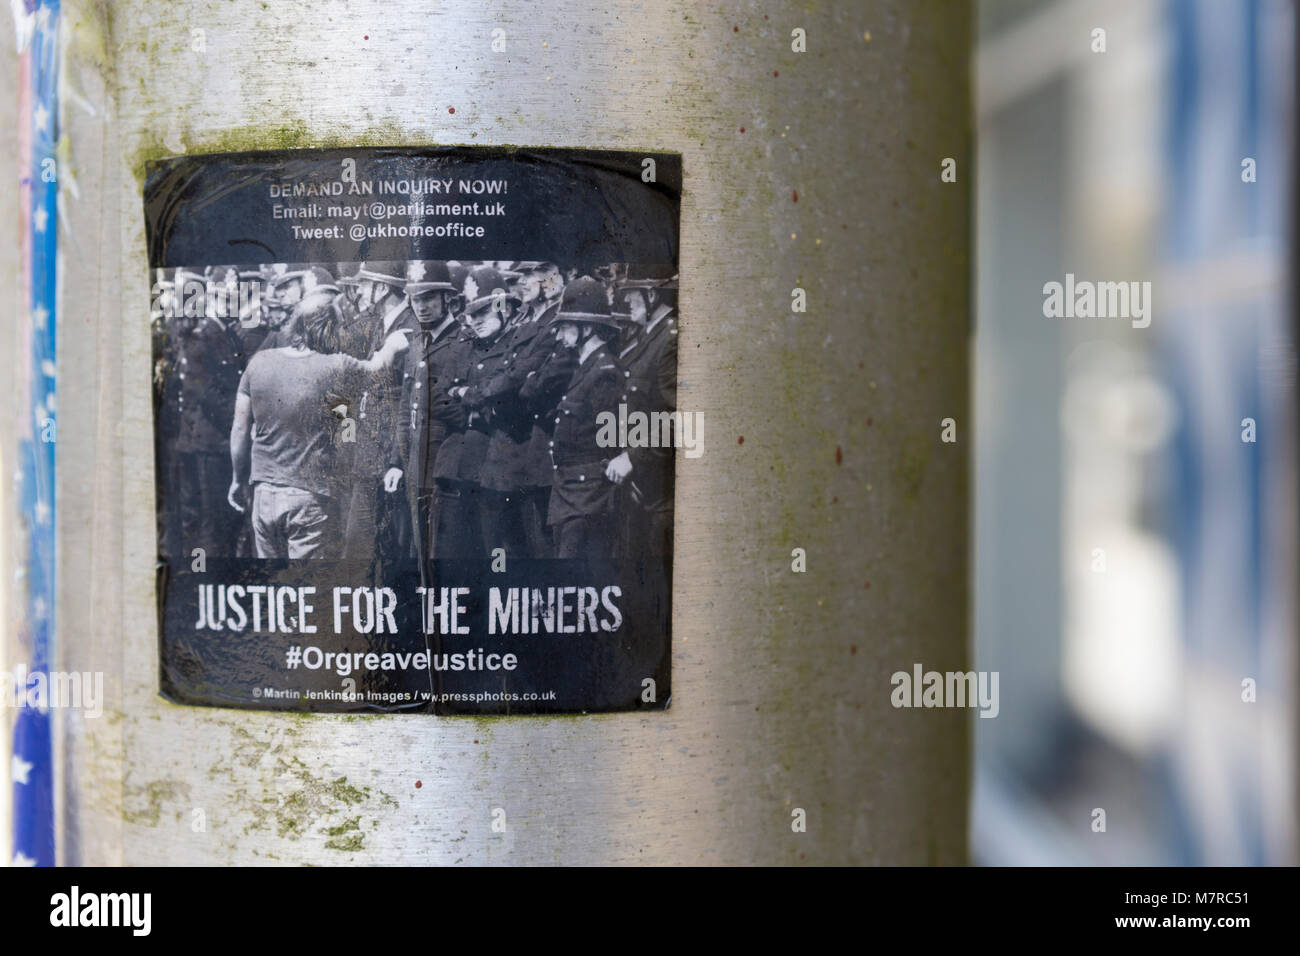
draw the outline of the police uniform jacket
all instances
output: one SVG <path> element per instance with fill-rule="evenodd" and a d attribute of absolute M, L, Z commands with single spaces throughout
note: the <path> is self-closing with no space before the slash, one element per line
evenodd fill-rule
<path fill-rule="evenodd" d="M 527 316 L 509 332 L 504 355 L 497 373 L 465 394 L 465 402 L 472 407 L 491 408 L 492 434 L 483 465 L 480 482 L 485 488 L 506 493 L 517 491 L 530 484 L 545 462 L 531 463 L 529 457 L 535 412 L 520 399 L 520 393 L 530 376 L 537 371 L 550 353 L 546 334 L 554 332 L 546 325 L 557 306 L 539 315 Z"/>
<path fill-rule="evenodd" d="M 551 488 L 553 480 L 553 464 L 551 451 L 558 405 L 578 367 L 576 351 L 561 347 L 552 340 L 550 350 L 537 370 L 529 376 L 520 392 L 520 397 L 524 412 L 533 421 L 525 457 L 527 470 L 524 485 L 529 488 Z"/>
<path fill-rule="evenodd" d="M 493 340 L 470 339 L 460 358 L 459 368 L 448 388 L 468 387 L 465 398 L 452 398 L 439 412 L 446 431 L 435 462 L 434 473 L 436 479 L 464 483 L 479 484 L 492 430 L 493 404 L 479 401 L 481 389 L 499 370 L 509 354 L 508 342 L 502 332 Z"/>
<path fill-rule="evenodd" d="M 235 400 L 241 375 L 241 350 L 235 333 L 214 318 L 203 317 L 189 334 L 181 333 L 174 343 L 176 389 L 179 430 L 176 440 L 176 451 L 228 455 Z"/>
<path fill-rule="evenodd" d="M 446 432 L 446 421 L 452 417 L 453 400 L 447 391 L 461 369 L 471 343 L 458 323 L 454 320 L 435 337 L 431 331 L 422 330 L 411 340 L 411 346 L 405 354 L 402 375 L 402 405 L 404 418 L 395 432 L 387 454 L 387 468 L 400 468 L 403 473 L 403 485 L 417 535 L 422 531 L 418 509 L 418 496 L 435 488 L 434 465 Z"/>
<path fill-rule="evenodd" d="M 553 481 L 547 523 L 555 525 L 574 517 L 597 515 L 612 510 L 614 486 L 605 476 L 604 469 L 613 451 L 597 443 L 600 412 L 616 414 L 625 379 L 623 371 L 616 363 L 607 347 L 601 346 L 580 362 L 557 406 L 550 448 L 553 470 Z"/>
<path fill-rule="evenodd" d="M 375 472 L 393 446 L 400 428 L 406 421 L 403 404 L 403 371 L 401 362 L 394 362 L 392 366 L 371 379 L 362 393 L 356 410 L 357 428 L 354 454 L 355 468 L 363 476 L 378 477 Z M 420 327 L 410 306 L 404 303 L 392 320 L 385 326 L 384 318 L 391 310 L 386 310 L 385 315 L 372 315 L 367 324 L 368 339 L 365 354 L 356 357 L 366 359 L 382 349 L 389 335 L 396 331 L 407 331 L 413 343 Z"/>
<path fill-rule="evenodd" d="M 626 388 L 619 399 L 627 405 L 629 413 L 639 411 L 646 414 L 653 428 L 653 413 L 676 410 L 677 353 L 677 332 L 675 315 L 670 311 L 647 331 L 642 333 L 618 358 L 624 368 Z M 652 504 L 671 494 L 675 449 L 671 444 L 667 447 L 631 447 L 626 450 L 634 467 L 630 477 L 640 490 L 645 504 Z"/>

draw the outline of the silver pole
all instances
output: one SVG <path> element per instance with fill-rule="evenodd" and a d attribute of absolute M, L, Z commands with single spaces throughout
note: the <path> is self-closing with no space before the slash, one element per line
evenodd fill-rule
<path fill-rule="evenodd" d="M 891 673 L 967 669 L 968 472 L 969 10 L 964 4 L 865 2 L 838 8 L 722 3 L 234 2 L 128 0 L 65 7 L 67 176 L 63 181 L 58 652 L 61 668 L 107 673 L 105 714 L 60 713 L 61 858 L 67 863 L 958 863 L 965 861 L 970 712 L 892 708 Z M 140 177 L 144 161 L 160 155 L 267 148 L 427 142 L 680 150 L 684 165 L 679 407 L 705 415 L 704 456 L 678 460 L 672 708 L 662 713 L 572 717 L 462 718 L 294 716 L 175 706 L 158 698 L 148 292 Z M 958 442 L 940 442 L 944 418 L 956 421 Z M 943 159 L 956 159 L 956 183 L 941 181 Z M 805 549 L 807 572 L 792 572 L 793 549 Z M 805 290 L 807 311 L 792 311 L 793 289 Z M 805 31 L 806 53 L 792 50 L 793 30 Z"/>

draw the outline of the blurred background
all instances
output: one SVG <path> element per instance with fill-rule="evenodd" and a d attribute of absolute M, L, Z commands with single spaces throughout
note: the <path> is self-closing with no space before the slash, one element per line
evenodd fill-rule
<path fill-rule="evenodd" d="M 1001 672 L 1002 710 L 995 720 L 976 720 L 977 769 L 972 831 L 974 861 L 983 864 L 1296 864 L 1296 354 L 1291 317 L 1296 23 L 1293 4 L 1284 0 L 981 0 L 976 45 L 977 184 L 975 386 L 975 643 L 978 668 Z M 1122 318 L 1045 318 L 1043 286 L 1069 273 L 1080 280 L 1152 282 L 1151 323 L 1143 329 Z M 1105 833 L 1093 832 L 1097 809 L 1105 810 Z"/>

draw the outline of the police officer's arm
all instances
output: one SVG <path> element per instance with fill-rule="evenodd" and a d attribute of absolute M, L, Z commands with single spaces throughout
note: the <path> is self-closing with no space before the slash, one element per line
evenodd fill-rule
<path fill-rule="evenodd" d="M 379 453 L 385 456 L 392 466 L 400 469 L 403 458 L 402 441 L 409 436 L 409 413 L 409 399 L 405 399 L 406 387 L 411 380 L 407 371 L 412 362 L 416 351 L 409 348 L 410 343 L 416 339 L 418 330 L 405 323 L 395 331 L 407 330 L 407 347 L 402 357 L 393 362 L 390 368 L 381 378 L 382 386 L 376 397 L 377 401 L 393 403 L 393 396 L 397 397 L 399 414 L 379 415 L 379 426 L 384 432 L 379 435 Z"/>
<path fill-rule="evenodd" d="M 390 333 L 386 339 L 382 348 L 366 360 L 353 360 L 362 371 L 369 375 L 377 375 L 389 367 L 397 356 L 409 348 L 409 330 L 399 329 Z"/>
<path fill-rule="evenodd" d="M 671 412 L 676 409 L 677 353 L 677 337 L 669 331 L 659 354 L 658 360 L 648 374 L 654 376 L 653 385 L 649 382 L 642 382 L 634 397 L 629 394 L 629 411 L 635 410 L 644 412 L 652 423 L 654 413 Z M 624 453 L 632 470 L 648 471 L 652 469 L 665 467 L 662 459 L 673 456 L 673 452 L 662 447 L 633 447 Z"/>
<path fill-rule="evenodd" d="M 519 348 L 511 348 L 511 362 L 505 367 L 500 369 L 484 381 L 468 389 L 464 397 L 470 407 L 479 408 L 490 402 L 498 402 L 519 394 L 531 374 L 541 366 L 552 350 L 551 343 L 546 341 L 544 331 L 538 331 Z"/>
<path fill-rule="evenodd" d="M 634 463 L 629 453 L 630 449 L 626 449 L 609 461 L 604 472 L 606 478 L 616 484 L 621 484 L 634 470 Z M 615 403 L 629 403 L 630 398 L 632 406 L 636 408 L 638 393 L 625 391 L 628 386 L 628 380 L 625 369 L 618 368 L 616 379 L 618 395 L 611 400 Z M 609 409 L 617 413 L 616 409 Z"/>
<path fill-rule="evenodd" d="M 225 415 L 230 407 L 232 396 L 241 381 L 241 373 L 236 364 L 236 356 L 224 331 L 212 320 L 206 320 L 195 334 L 198 346 L 191 350 L 194 380 L 202 385 L 202 400 L 197 403 L 197 413 L 209 424 L 219 430 L 224 428 Z"/>
<path fill-rule="evenodd" d="M 672 411 L 676 409 L 677 363 L 677 337 L 674 330 L 668 330 L 664 347 L 661 351 L 659 361 L 656 367 L 658 391 L 663 398 L 665 410 Z"/>
<path fill-rule="evenodd" d="M 469 411 L 456 394 L 467 387 L 468 369 L 473 359 L 471 353 L 453 345 L 457 351 L 439 365 L 440 376 L 432 378 L 429 384 L 429 415 L 449 429 L 464 429 Z"/>
<path fill-rule="evenodd" d="M 513 383 L 509 368 L 502 368 L 476 384 L 468 385 L 460 400 L 470 409 L 481 409 L 484 405 L 516 390 L 519 386 Z"/>
<path fill-rule="evenodd" d="M 155 363 L 155 383 L 160 389 L 165 387 L 168 378 L 172 373 L 176 364 L 175 354 L 178 346 L 173 337 L 167 330 L 165 325 L 161 330 L 155 332 L 154 353 L 157 357 Z"/>
<path fill-rule="evenodd" d="M 246 499 L 246 487 L 251 465 L 251 439 L 253 419 L 251 402 L 246 375 L 241 381 L 236 397 L 234 418 L 230 436 L 230 448 L 233 478 L 228 495 L 228 501 L 232 507 L 241 512 L 245 511 Z"/>
<path fill-rule="evenodd" d="M 625 380 L 623 370 L 609 359 L 598 359 L 601 363 L 596 372 L 596 376 L 588 395 L 588 402 L 593 414 L 593 421 L 597 421 L 607 412 L 617 416 L 619 404 L 622 399 Z M 615 467 L 615 462 L 626 456 L 620 456 L 607 465 L 604 474 L 607 479 L 620 484 L 627 473 Z"/>
<path fill-rule="evenodd" d="M 349 409 L 355 408 L 352 397 L 354 393 L 374 386 L 376 379 L 391 367 L 396 357 L 407 350 L 410 344 L 407 330 L 397 329 L 390 333 L 381 348 L 367 359 L 361 360 L 342 352 L 334 353 L 330 356 L 336 376 L 331 385 L 331 393 Z M 380 438 L 380 448 L 384 448 L 385 440 Z M 386 475 L 385 484 L 389 483 Z"/>
<path fill-rule="evenodd" d="M 401 404 L 402 414 L 399 418 L 399 423 L 408 427 L 396 427 L 389 450 L 388 461 L 389 467 L 402 468 L 409 457 L 410 451 L 411 429 L 409 425 L 409 413 L 413 400 L 414 388 L 420 369 L 415 357 L 416 352 L 408 352 L 401 388 Z"/>
<path fill-rule="evenodd" d="M 486 406 L 493 404 L 512 393 L 517 391 L 520 383 L 516 383 L 511 375 L 509 368 L 501 368 L 486 378 L 474 384 L 467 386 L 460 397 L 461 402 L 469 409 L 483 413 Z"/>
<path fill-rule="evenodd" d="M 520 399 L 536 411 L 543 411 L 552 408 L 563 390 L 573 378 L 577 365 L 577 359 L 572 351 L 565 349 L 554 349 L 545 355 L 535 371 L 529 372 L 525 382 L 520 391 Z"/>
<path fill-rule="evenodd" d="M 411 413 L 413 386 L 418 369 L 413 357 L 416 353 L 410 350 L 407 355 L 401 388 L 401 413 L 397 418 L 386 449 L 387 469 L 384 475 L 384 486 L 386 491 L 395 492 L 402 477 L 405 463 L 409 458 L 411 431 L 409 424 L 409 417 Z"/>
<path fill-rule="evenodd" d="M 515 373 L 521 380 L 526 379 L 541 368 L 548 360 L 555 350 L 555 342 L 553 330 L 549 328 L 544 328 L 538 330 L 519 352 L 515 365 Z"/>
<path fill-rule="evenodd" d="M 651 410 L 648 384 L 638 377 L 633 377 L 627 369 L 620 369 L 623 385 L 618 401 L 627 406 L 629 415 L 635 412 L 649 415 Z M 611 460 L 605 470 L 605 477 L 616 484 L 621 484 L 631 474 L 642 466 L 641 459 L 633 455 L 640 449 L 626 448 Z"/>
<path fill-rule="evenodd" d="M 393 364 L 397 356 L 408 350 L 410 344 L 409 329 L 397 328 L 388 335 L 382 347 L 367 359 L 361 360 L 345 353 L 338 353 L 334 357 L 344 370 L 352 374 L 344 377 L 344 381 L 337 383 L 340 387 L 357 383 L 357 378 L 372 381 L 387 371 Z M 391 467 L 384 475 L 384 485 L 387 491 L 395 491 L 401 476 L 400 469 L 395 476 Z M 388 440 L 381 438 L 381 445 L 388 446 Z M 353 407 L 349 401 L 348 408 Z"/>

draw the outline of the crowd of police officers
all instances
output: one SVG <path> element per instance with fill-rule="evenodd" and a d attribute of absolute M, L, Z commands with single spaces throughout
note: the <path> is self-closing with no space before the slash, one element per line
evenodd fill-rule
<path fill-rule="evenodd" d="M 419 260 L 327 266 L 158 271 L 153 315 L 161 551 L 166 558 L 187 557 L 200 547 L 207 556 L 336 557 L 394 562 L 412 558 L 482 559 L 503 548 L 508 557 L 593 558 L 669 553 L 671 546 L 673 447 L 608 447 L 598 439 L 601 413 L 672 411 L 676 405 L 676 276 L 673 267 L 621 265 L 582 270 L 544 261 L 467 263 Z M 302 311 L 324 301 L 336 312 L 339 334 L 329 347 L 363 360 L 377 355 L 394 331 L 406 334 L 407 349 L 369 380 L 358 398 L 321 395 L 321 402 L 339 401 L 335 486 L 329 528 L 308 553 L 280 553 L 257 540 L 232 486 L 231 431 L 240 379 L 253 355 L 272 348 L 304 348 L 302 337 L 288 334 Z"/>

